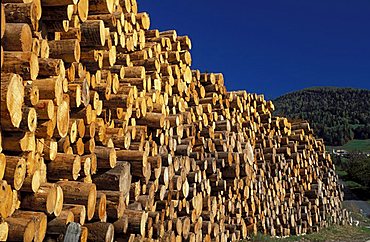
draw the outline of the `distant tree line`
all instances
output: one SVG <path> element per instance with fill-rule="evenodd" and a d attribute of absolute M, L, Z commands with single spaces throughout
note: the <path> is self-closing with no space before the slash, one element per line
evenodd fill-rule
<path fill-rule="evenodd" d="M 292 119 L 303 119 L 309 121 L 317 137 L 323 138 L 326 145 L 342 145 L 353 139 L 370 139 L 370 90 L 361 89 L 326 87 L 319 87 L 306 89 L 284 95 L 274 100 L 276 110 L 274 114 L 280 116 L 285 116 Z"/>
<path fill-rule="evenodd" d="M 346 176 L 342 179 L 353 181 L 363 186 L 366 191 L 370 193 L 370 157 L 364 154 L 356 153 L 350 153 L 344 156 L 333 156 L 333 160 L 337 167 L 341 170 L 346 171 Z"/>

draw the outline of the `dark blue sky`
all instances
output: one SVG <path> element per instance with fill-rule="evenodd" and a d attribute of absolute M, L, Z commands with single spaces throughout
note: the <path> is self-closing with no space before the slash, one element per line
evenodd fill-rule
<path fill-rule="evenodd" d="M 270 99 L 291 91 L 314 86 L 334 86 L 366 88 L 370 90 L 370 0 L 240 0 L 236 1 L 214 0 L 138 0 L 139 10 L 149 12 L 151 19 L 151 28 L 157 28 L 161 30 L 176 29 L 179 35 L 189 35 L 192 40 L 193 47 L 191 51 L 193 60 L 192 68 L 210 72 L 223 72 L 228 90 L 245 89 L 250 92 L 264 93 Z"/>

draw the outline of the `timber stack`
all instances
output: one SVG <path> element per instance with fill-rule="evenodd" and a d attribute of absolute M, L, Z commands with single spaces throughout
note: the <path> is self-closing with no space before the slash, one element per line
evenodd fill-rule
<path fill-rule="evenodd" d="M 349 224 L 349 213 L 341 208 L 343 193 L 330 158 L 321 139 L 316 139 L 308 123 L 301 121 L 290 121 L 283 117 L 273 116 L 274 105 L 262 96 L 241 91 L 227 91 L 222 73 L 204 73 L 191 69 L 191 42 L 188 36 L 178 36 L 175 30 L 160 31 L 150 28 L 150 19 L 147 13 L 138 11 L 136 0 L 1 0 L 1 92 L 0 167 L 0 241 L 140 241 L 144 240 L 173 241 L 235 241 L 247 238 L 258 231 L 272 235 L 287 236 L 317 231 L 332 224 Z"/>

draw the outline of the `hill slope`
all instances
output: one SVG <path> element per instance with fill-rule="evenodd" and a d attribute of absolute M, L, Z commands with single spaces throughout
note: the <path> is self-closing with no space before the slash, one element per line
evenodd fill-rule
<path fill-rule="evenodd" d="M 362 89 L 327 87 L 318 87 L 305 89 L 287 94 L 277 98 L 274 102 L 276 108 L 275 115 L 279 115 L 286 116 L 293 119 L 304 119 L 309 121 L 312 125 L 318 137 L 323 137 L 327 145 L 342 145 L 348 141 L 354 139 L 366 139 L 370 138 L 370 90 Z"/>

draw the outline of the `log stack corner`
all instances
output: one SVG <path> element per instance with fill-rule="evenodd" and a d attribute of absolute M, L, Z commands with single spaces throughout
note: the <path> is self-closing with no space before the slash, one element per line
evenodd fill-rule
<path fill-rule="evenodd" d="M 175 30 L 160 31 L 150 28 L 149 13 L 139 11 L 135 0 L 3 0 L 1 6 L 1 88 L 0 171 L 0 241 L 140 241 L 144 240 L 173 241 L 234 241 L 245 239 L 259 231 L 274 236 L 296 235 L 317 231 L 332 224 L 350 224 L 349 213 L 342 209 L 343 192 L 330 157 L 325 151 L 323 141 L 314 137 L 313 131 L 306 121 L 294 121 L 272 115 L 275 106 L 263 96 L 242 91 L 227 91 L 222 73 L 205 73 L 191 69 L 191 39 L 187 36 L 178 36 Z"/>

